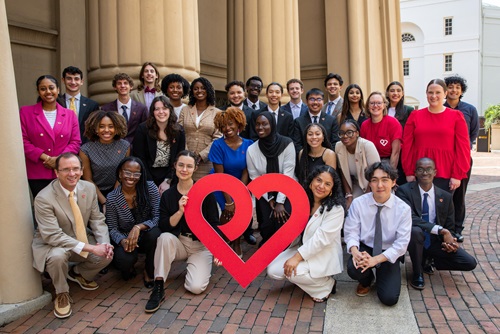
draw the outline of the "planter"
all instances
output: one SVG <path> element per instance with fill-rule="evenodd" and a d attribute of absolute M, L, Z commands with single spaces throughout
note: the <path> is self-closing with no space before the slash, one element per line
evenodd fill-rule
<path fill-rule="evenodd" d="M 500 124 L 492 124 L 490 129 L 491 137 L 491 150 L 500 150 Z"/>

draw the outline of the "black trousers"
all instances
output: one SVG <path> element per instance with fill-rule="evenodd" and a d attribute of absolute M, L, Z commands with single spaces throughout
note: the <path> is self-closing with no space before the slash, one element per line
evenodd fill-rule
<path fill-rule="evenodd" d="M 50 184 L 51 183 L 53 179 L 29 179 L 28 182 L 33 198 L 34 199 L 40 191 Z"/>
<path fill-rule="evenodd" d="M 467 173 L 467 177 L 461 180 L 461 184 L 455 191 L 453 195 L 453 200 L 455 211 L 455 232 L 462 234 L 466 212 L 465 201 L 465 197 L 469 181 L 471 174 L 471 170 L 473 165 L 473 161 L 471 157 L 469 170 Z"/>
<path fill-rule="evenodd" d="M 431 234 L 431 244 L 428 249 L 424 248 L 425 235 L 423 230 L 417 226 L 412 227 L 411 237 L 408 249 L 412 263 L 414 275 L 421 275 L 423 262 L 427 258 L 434 259 L 434 265 L 437 270 L 471 271 L 477 266 L 477 260 L 460 247 L 455 254 L 446 252 L 441 249 L 441 239 L 438 235 Z"/>
<path fill-rule="evenodd" d="M 126 252 L 121 245 L 115 245 L 113 263 L 116 268 L 121 271 L 123 279 L 127 280 L 130 278 L 130 274 L 134 266 L 138 259 L 138 252 L 145 253 L 146 257 L 145 262 L 145 270 L 150 279 L 154 278 L 154 256 L 158 237 L 161 235 L 161 231 L 157 226 L 147 231 L 141 231 L 138 243 L 139 247 L 131 252 Z"/>
<path fill-rule="evenodd" d="M 388 261 L 381 263 L 378 268 L 371 268 L 362 273 L 362 268 L 357 269 L 354 267 L 352 254 L 349 258 L 347 265 L 347 271 L 349 276 L 360 283 L 365 287 L 370 286 L 374 278 L 373 270 L 376 269 L 377 285 L 377 294 L 380 301 L 384 304 L 388 306 L 394 305 L 398 302 L 401 288 L 401 281 L 400 262 L 399 258 L 394 264 Z M 371 255 L 372 255 L 373 249 L 363 244 L 361 244 L 359 249 L 361 252 L 365 251 Z"/>
<path fill-rule="evenodd" d="M 273 211 L 268 201 L 262 197 L 256 202 L 256 213 L 258 221 L 259 230 L 263 240 L 259 243 L 262 245 L 279 229 L 280 225 L 277 220 L 270 215 L 274 212 Z M 291 207 L 290 203 L 287 198 L 284 205 L 286 211 L 291 215 Z"/>

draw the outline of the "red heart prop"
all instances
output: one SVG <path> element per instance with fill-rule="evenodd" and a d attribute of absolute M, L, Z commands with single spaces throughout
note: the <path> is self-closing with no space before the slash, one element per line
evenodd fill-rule
<path fill-rule="evenodd" d="M 241 286 L 245 288 L 305 229 L 309 215 L 309 201 L 303 188 L 294 179 L 282 174 L 267 174 L 259 177 L 248 184 L 248 188 L 238 179 L 227 174 L 215 173 L 204 177 L 197 181 L 188 193 L 189 200 L 186 206 L 185 213 L 186 221 L 191 230 L 215 257 L 222 261 L 223 265 Z M 233 250 L 211 226 L 206 221 L 201 213 L 202 202 L 207 195 L 215 191 L 223 191 L 229 194 L 235 202 L 236 211 L 230 222 L 220 227 L 221 230 L 228 239 L 233 240 L 240 236 L 246 228 L 252 216 L 252 208 L 251 199 L 248 189 L 258 199 L 265 193 L 272 191 L 278 191 L 284 193 L 290 201 L 293 211 L 287 222 L 261 247 L 244 263 Z"/>

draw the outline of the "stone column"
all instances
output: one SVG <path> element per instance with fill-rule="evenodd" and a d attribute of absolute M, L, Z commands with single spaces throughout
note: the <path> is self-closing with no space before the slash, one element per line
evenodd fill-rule
<path fill-rule="evenodd" d="M 349 0 L 347 4 L 349 41 L 349 55 L 350 83 L 357 83 L 363 88 L 366 97 L 373 90 L 384 91 L 389 82 L 402 79 L 402 58 L 401 37 L 399 21 L 399 1 L 395 0 Z"/>
<path fill-rule="evenodd" d="M 240 80 L 245 81 L 249 76 L 258 75 L 263 79 L 265 85 L 272 81 L 276 81 L 285 86 L 287 80 L 293 78 L 300 78 L 300 60 L 298 18 L 298 0 L 237 0 L 228 2 L 228 80 Z"/>
<path fill-rule="evenodd" d="M 162 77 L 170 73 L 178 73 L 190 81 L 199 76 L 200 66 L 198 22 L 198 9 L 197 0 L 172 0 L 152 1 L 130 0 L 88 0 L 88 10 L 89 40 L 88 44 L 89 56 L 89 95 L 100 103 L 109 102 L 117 97 L 111 86 L 111 82 L 114 75 L 119 72 L 124 72 L 134 77 L 135 87 L 139 83 L 138 79 L 140 69 L 143 63 L 147 61 L 153 62 L 158 67 Z"/>
<path fill-rule="evenodd" d="M 4 323 L 4 316 L 3 311 L 6 304 L 13 304 L 35 299 L 41 296 L 43 292 L 41 282 L 40 274 L 36 272 L 32 265 L 33 260 L 31 247 L 33 236 L 33 225 L 28 183 L 27 182 L 19 115 L 15 79 L 5 5 L 5 1 L 0 1 L 0 8 L 0 69 L 0 98 L 3 102 L 0 126 L 0 154 L 3 158 L 4 166 L 0 175 L 0 210 L 2 214 L 0 221 L 0 311 L 0 324 Z"/>
<path fill-rule="evenodd" d="M 348 26 L 347 9 L 347 0 L 325 0 L 325 11 L 326 45 L 327 67 L 327 72 L 322 76 L 325 77 L 329 72 L 337 73 L 341 75 L 345 83 L 350 83 L 349 60 L 349 38 L 350 34 L 346 28 Z"/>

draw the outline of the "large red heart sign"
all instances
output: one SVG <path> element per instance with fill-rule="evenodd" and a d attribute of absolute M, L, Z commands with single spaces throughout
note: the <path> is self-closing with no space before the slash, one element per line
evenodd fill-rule
<path fill-rule="evenodd" d="M 303 188 L 294 180 L 282 174 L 267 174 L 259 177 L 248 184 L 248 188 L 238 179 L 227 174 L 215 173 L 204 177 L 197 181 L 188 193 L 189 199 L 185 209 L 185 219 L 191 230 L 213 255 L 220 260 L 226 269 L 242 287 L 246 288 L 254 278 L 258 276 L 304 229 L 307 223 L 309 214 L 309 201 Z M 292 214 L 286 223 L 244 263 L 233 250 L 203 217 L 201 210 L 203 200 L 210 193 L 217 191 L 223 191 L 229 194 L 235 202 L 235 216 L 227 223 L 219 228 L 229 240 L 233 240 L 240 236 L 246 228 L 252 216 L 252 207 L 251 198 L 248 189 L 258 199 L 265 193 L 272 191 L 278 191 L 284 193 L 290 201 L 292 208 Z"/>

